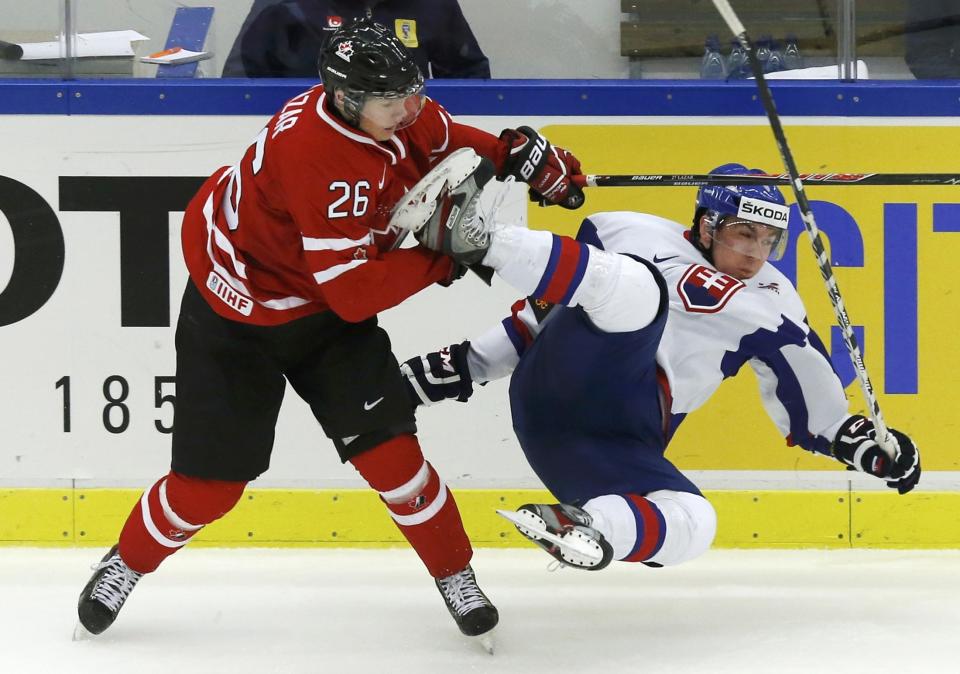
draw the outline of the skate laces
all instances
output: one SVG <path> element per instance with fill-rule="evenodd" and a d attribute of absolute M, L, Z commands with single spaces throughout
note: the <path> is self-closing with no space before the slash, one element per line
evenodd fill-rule
<path fill-rule="evenodd" d="M 565 504 L 558 504 L 556 507 L 570 520 L 571 524 L 566 526 L 578 527 L 576 526 L 592 529 L 592 516 L 584 510 L 578 507 Z"/>
<path fill-rule="evenodd" d="M 491 236 L 499 229 L 510 226 L 520 226 L 520 223 L 513 223 L 499 222 L 497 218 L 509 191 L 506 187 L 506 183 L 513 182 L 513 178 L 509 176 L 505 184 L 493 189 L 493 198 L 488 205 L 481 204 L 481 194 L 477 194 L 466 207 L 466 214 L 463 219 L 463 235 L 467 241 L 479 247 L 486 247 Z M 491 189 L 488 185 L 487 192 Z"/>
<path fill-rule="evenodd" d="M 557 559 L 555 559 L 548 563 L 546 568 L 549 573 L 552 573 L 562 571 L 569 565 Z"/>
<path fill-rule="evenodd" d="M 587 528 L 592 529 L 592 517 L 585 511 L 577 507 L 564 504 L 541 504 L 533 506 L 533 511 L 542 519 L 551 533 L 561 534 L 574 528 Z"/>
<path fill-rule="evenodd" d="M 486 607 L 489 603 L 477 585 L 471 568 L 467 567 L 463 571 L 444 578 L 438 579 L 438 584 L 446 600 L 458 615 L 462 616 L 477 608 Z"/>
<path fill-rule="evenodd" d="M 118 554 L 115 554 L 107 560 L 91 566 L 96 571 L 105 570 L 104 574 L 99 578 L 91 593 L 91 597 L 108 607 L 112 612 L 117 613 L 143 574 L 134 571 L 125 564 Z"/>
<path fill-rule="evenodd" d="M 487 246 L 490 234 L 490 232 L 483 217 L 478 211 L 478 198 L 474 198 L 467 204 L 465 213 L 463 219 L 462 233 L 465 240 L 469 243 L 477 247 L 483 248 Z"/>

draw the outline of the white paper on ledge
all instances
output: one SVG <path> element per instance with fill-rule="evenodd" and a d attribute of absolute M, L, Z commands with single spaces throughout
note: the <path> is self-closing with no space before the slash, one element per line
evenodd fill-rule
<path fill-rule="evenodd" d="M 144 57 L 140 57 L 140 62 L 163 65 L 166 64 L 174 65 L 194 62 L 211 58 L 212 53 L 204 51 L 198 52 L 189 50 L 179 47 L 170 48 Z"/>
<path fill-rule="evenodd" d="M 821 66 L 772 72 L 765 74 L 765 79 L 793 79 L 797 80 L 820 79 L 839 79 L 839 65 L 830 65 L 826 66 Z M 857 60 L 857 79 L 862 80 L 869 79 L 869 73 L 866 63 L 862 60 Z"/>
<path fill-rule="evenodd" d="M 151 39 L 133 30 L 78 33 L 74 57 L 85 57 L 133 56 L 134 52 L 130 43 Z M 62 34 L 57 40 L 49 42 L 27 43 L 18 43 L 23 50 L 22 60 L 58 59 L 65 57 L 65 46 Z"/>

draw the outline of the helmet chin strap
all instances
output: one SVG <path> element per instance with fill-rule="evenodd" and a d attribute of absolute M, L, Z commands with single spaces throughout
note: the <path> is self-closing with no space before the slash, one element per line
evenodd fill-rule
<path fill-rule="evenodd" d="M 709 211 L 698 219 L 691 235 L 691 242 L 710 264 L 714 264 L 712 248 L 715 244 L 714 235 L 718 223 L 720 218 L 719 213 L 715 212 L 711 215 Z M 704 216 L 707 217 L 713 222 L 709 227 L 711 230 L 711 245 L 709 248 L 703 244 L 700 234 L 700 224 Z"/>
<path fill-rule="evenodd" d="M 698 248 L 703 256 L 711 265 L 715 264 L 713 257 L 713 248 L 714 242 L 711 238 L 711 245 L 708 249 L 698 238 Z"/>

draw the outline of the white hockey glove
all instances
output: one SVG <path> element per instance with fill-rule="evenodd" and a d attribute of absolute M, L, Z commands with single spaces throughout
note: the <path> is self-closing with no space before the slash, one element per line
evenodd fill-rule
<path fill-rule="evenodd" d="M 470 342 L 464 341 L 421 356 L 412 358 L 401 364 L 400 369 L 405 378 L 408 394 L 414 407 L 421 405 L 429 406 L 447 399 L 454 399 L 465 403 L 473 393 L 472 379 L 467 362 L 467 358 Z"/>
<path fill-rule="evenodd" d="M 867 473 L 886 480 L 888 487 L 897 489 L 900 494 L 905 494 L 917 485 L 921 472 L 920 460 L 918 448 L 906 434 L 891 428 L 888 429 L 897 444 L 895 458 L 891 459 L 881 446 L 876 442 L 876 432 L 871 420 L 861 415 L 853 415 L 841 425 L 831 448 L 832 454 L 839 461 L 847 465 L 848 469 Z"/>

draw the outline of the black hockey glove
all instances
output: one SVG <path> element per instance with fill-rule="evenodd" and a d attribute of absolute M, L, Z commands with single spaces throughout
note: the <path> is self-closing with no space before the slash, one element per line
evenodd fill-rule
<path fill-rule="evenodd" d="M 414 407 L 421 405 L 429 406 L 447 399 L 454 399 L 465 403 L 473 393 L 473 385 L 467 362 L 467 355 L 470 343 L 465 341 L 459 344 L 454 344 L 423 356 L 410 359 L 401 364 L 400 369 L 404 376 L 411 403 Z"/>
<path fill-rule="evenodd" d="M 495 273 L 493 269 L 482 264 L 478 263 L 470 265 L 464 265 L 455 261 L 450 272 L 445 278 L 436 282 L 443 287 L 448 287 L 465 275 L 468 270 L 472 272 L 484 283 L 488 286 L 492 286 L 492 278 Z"/>
<path fill-rule="evenodd" d="M 507 156 L 502 173 L 496 177 L 502 180 L 511 177 L 530 185 L 530 200 L 546 205 L 558 204 L 568 209 L 576 209 L 583 205 L 585 197 L 581 187 L 573 181 L 572 176 L 582 174 L 579 160 L 566 149 L 554 146 L 544 137 L 530 127 L 522 126 L 515 129 L 505 129 L 499 136 L 500 143 L 506 147 Z"/>
<path fill-rule="evenodd" d="M 456 281 L 462 278 L 466 274 L 468 267 L 458 262 L 454 261 L 449 272 L 444 279 L 437 281 L 438 284 L 443 287 L 449 287 Z"/>
<path fill-rule="evenodd" d="M 861 415 L 853 415 L 840 426 L 831 449 L 833 456 L 839 461 L 847 465 L 848 469 L 867 473 L 883 479 L 887 482 L 888 487 L 897 489 L 900 494 L 905 494 L 917 485 L 921 472 L 920 460 L 918 448 L 908 436 L 892 428 L 888 429 L 898 445 L 896 457 L 893 461 L 876 441 L 876 432 L 871 420 Z"/>

